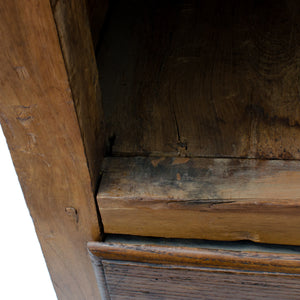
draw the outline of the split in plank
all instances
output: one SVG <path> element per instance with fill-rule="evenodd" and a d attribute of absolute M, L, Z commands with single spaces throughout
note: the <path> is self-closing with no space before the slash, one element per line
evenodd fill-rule
<path fill-rule="evenodd" d="M 104 159 L 103 175 L 97 198 L 102 217 L 105 233 L 128 234 L 146 236 L 207 239 L 212 240 L 249 240 L 266 243 L 300 245 L 300 161 L 240 159 L 173 158 L 169 157 L 133 157 L 125 158 L 109 157 Z"/>

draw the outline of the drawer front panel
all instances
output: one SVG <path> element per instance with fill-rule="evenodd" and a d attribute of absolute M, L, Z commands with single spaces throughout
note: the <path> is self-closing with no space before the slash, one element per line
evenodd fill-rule
<path fill-rule="evenodd" d="M 109 238 L 105 243 L 90 242 L 88 246 L 103 299 L 237 299 L 300 299 L 300 254 L 299 247 L 264 246 L 258 245 L 246 248 L 234 243 L 231 249 L 228 245 L 224 248 L 221 244 L 212 246 L 206 243 L 189 245 L 187 240 L 173 242 L 160 239 L 141 239 L 133 240 L 129 237 L 122 240 Z"/>
<path fill-rule="evenodd" d="M 300 276 L 294 276 L 267 274 L 255 272 L 222 271 L 214 269 L 204 270 L 200 268 L 188 267 L 177 267 L 173 265 L 168 266 L 139 263 L 111 261 L 103 261 L 103 266 L 110 297 L 112 299 L 172 299 L 176 300 L 183 299 L 299 299 L 300 295 Z"/>

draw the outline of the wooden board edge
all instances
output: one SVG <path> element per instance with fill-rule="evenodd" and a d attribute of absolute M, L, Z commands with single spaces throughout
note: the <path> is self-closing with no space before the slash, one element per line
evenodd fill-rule
<path fill-rule="evenodd" d="M 231 269 L 246 271 L 272 272 L 290 274 L 300 274 L 300 255 L 279 253 L 272 253 L 248 251 L 240 251 L 193 248 L 179 246 L 175 247 L 151 244 L 147 245 L 139 245 L 120 243 L 88 242 L 88 249 L 92 255 L 100 260 L 114 260 L 168 265 L 189 266 L 208 268 Z"/>
<path fill-rule="evenodd" d="M 219 158 L 212 159 L 204 158 L 154 157 L 105 157 L 103 167 L 103 175 L 97 199 L 106 233 L 173 238 L 190 238 L 227 241 L 249 240 L 264 243 L 292 245 L 300 245 L 300 221 L 299 217 L 300 209 L 300 161 L 290 161 Z"/>
<path fill-rule="evenodd" d="M 87 162 L 91 178 L 91 184 L 95 194 L 100 178 L 100 167 L 103 159 L 105 148 L 105 130 L 101 91 L 99 81 L 98 70 L 96 61 L 88 11 L 86 0 L 75 0 L 67 1 L 57 0 L 52 7 L 53 15 L 56 25 L 69 82 L 75 106 L 79 124 L 87 158 Z M 107 9 L 105 0 L 97 3 L 97 10 L 100 11 L 103 4 L 105 14 Z"/>
<path fill-rule="evenodd" d="M 99 259 L 95 256 L 89 251 L 90 258 L 92 262 L 92 263 L 96 278 L 100 293 L 101 297 L 101 300 L 110 300 L 110 297 L 108 288 L 106 280 L 105 274 L 102 263 L 102 260 Z"/>

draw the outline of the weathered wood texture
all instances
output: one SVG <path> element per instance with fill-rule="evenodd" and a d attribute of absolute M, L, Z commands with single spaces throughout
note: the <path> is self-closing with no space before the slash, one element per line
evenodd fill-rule
<path fill-rule="evenodd" d="M 196 238 L 214 240 L 241 240 L 246 239 L 259 242 L 300 245 L 300 161 L 239 159 L 177 158 L 163 157 L 140 157 L 122 158 L 113 157 L 104 159 L 103 175 L 97 198 L 101 213 L 105 232 L 147 236 L 189 238 Z"/>
<path fill-rule="evenodd" d="M 168 268 L 149 264 L 133 263 L 124 263 L 108 261 L 103 262 L 108 287 L 111 300 L 122 299 L 167 299 L 171 300 L 194 299 L 250 299 L 254 300 L 259 299 L 299 299 L 300 289 L 299 281 L 300 276 L 287 276 L 275 274 L 275 276 L 261 273 L 240 272 L 242 273 L 211 270 L 203 270 L 196 268 L 179 268 L 172 266 Z"/>
<path fill-rule="evenodd" d="M 57 295 L 59 299 L 99 299 L 99 294 L 93 270 L 86 248 L 86 240 L 98 240 L 100 234 L 90 176 L 73 100 L 78 101 L 72 95 L 49 0 L 31 0 L 23 1 L 11 0 L 0 2 L 0 87 L 0 119 L 31 216 L 32 216 Z M 71 76 L 81 76 L 84 83 L 83 74 Z M 89 55 L 89 52 L 80 56 Z M 75 67 L 74 72 L 79 70 Z"/>
<path fill-rule="evenodd" d="M 233 251 L 164 246 L 152 244 L 136 244 L 104 243 L 89 243 L 89 248 L 96 272 L 104 272 L 104 282 L 99 282 L 108 292 L 111 299 L 234 299 L 298 299 L 300 292 L 299 278 L 300 270 L 300 253 L 290 254 L 241 251 Z"/>
<path fill-rule="evenodd" d="M 112 10 L 98 54 L 100 80 L 103 94 L 103 104 L 108 123 L 108 135 L 113 155 L 136 154 L 141 155 L 150 154 L 159 155 L 163 153 L 171 155 L 217 157 L 280 158 L 287 159 L 300 158 L 300 112 L 299 79 L 300 57 L 300 1 L 290 0 L 234 1 L 212 0 L 200 1 L 188 0 L 168 1 L 152 0 L 118 1 Z"/>
<path fill-rule="evenodd" d="M 53 13 L 56 23 L 67 71 L 73 99 L 75 106 L 83 140 L 89 169 L 91 174 L 93 190 L 96 192 L 96 188 L 100 176 L 99 171 L 104 151 L 104 122 L 97 66 L 92 39 L 89 20 L 85 0 L 71 0 L 69 1 L 57 0 L 53 8 Z M 102 6 L 100 1 L 99 6 Z"/>
<path fill-rule="evenodd" d="M 98 43 L 99 37 L 107 12 L 109 5 L 109 0 L 86 0 L 88 15 L 90 23 L 90 27 L 94 46 L 95 50 L 96 48 Z"/>

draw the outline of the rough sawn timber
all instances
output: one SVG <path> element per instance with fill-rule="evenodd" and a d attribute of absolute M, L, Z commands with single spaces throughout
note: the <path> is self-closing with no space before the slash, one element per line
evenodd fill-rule
<path fill-rule="evenodd" d="M 214 240 L 251 240 L 257 242 L 280 244 L 300 245 L 300 161 L 240 159 L 173 158 L 169 157 L 133 157 L 125 158 L 109 157 L 104 159 L 103 175 L 97 198 L 104 226 L 105 233 L 110 233 L 179 238 L 194 238 Z"/>

